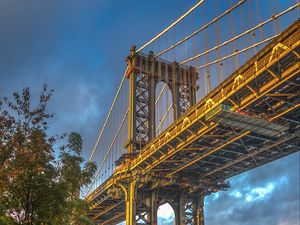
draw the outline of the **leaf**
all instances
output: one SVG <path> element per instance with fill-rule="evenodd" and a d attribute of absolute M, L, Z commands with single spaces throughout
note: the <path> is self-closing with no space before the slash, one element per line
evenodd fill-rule
<path fill-rule="evenodd" d="M 82 151 L 82 139 L 79 133 L 73 132 L 69 134 L 55 135 L 49 136 L 47 132 L 49 118 L 52 118 L 54 114 L 49 114 L 46 110 L 48 102 L 53 94 L 53 90 L 48 91 L 46 83 L 41 92 L 38 105 L 30 109 L 31 104 L 32 106 L 30 91 L 28 87 L 24 88 L 21 92 L 13 92 L 13 101 L 4 96 L 0 102 L 0 224 L 16 224 L 16 218 L 19 224 L 46 224 L 59 225 L 64 224 L 68 225 L 74 222 L 77 224 L 92 224 L 86 216 L 88 209 L 88 203 L 79 199 L 80 187 L 89 183 L 94 175 L 96 169 L 96 165 L 92 163 L 87 163 L 82 167 L 84 160 L 81 155 Z M 57 140 L 64 141 L 68 137 L 67 143 L 57 144 Z M 59 158 L 55 154 L 55 148 L 60 150 Z"/>
<path fill-rule="evenodd" d="M 80 155 L 81 155 L 82 147 L 82 139 L 79 133 L 75 132 L 71 132 L 69 135 L 68 139 L 69 145 L 69 147 L 75 154 Z"/>

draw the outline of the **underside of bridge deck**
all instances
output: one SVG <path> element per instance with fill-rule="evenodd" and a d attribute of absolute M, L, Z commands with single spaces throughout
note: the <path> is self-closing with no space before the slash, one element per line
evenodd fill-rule
<path fill-rule="evenodd" d="M 168 202 L 175 210 L 176 224 L 192 224 L 199 225 L 203 224 L 203 198 L 211 193 L 229 189 L 228 178 L 300 150 L 300 24 L 298 20 L 272 42 L 264 48 L 207 96 L 189 109 L 187 113 L 182 115 L 165 131 L 155 138 L 147 142 L 141 150 L 125 156 L 113 176 L 86 198 L 92 203 L 90 216 L 97 224 L 115 224 L 126 219 L 127 224 L 157 224 L 157 210 L 159 205 Z M 136 149 L 137 145 L 131 148 Z"/>

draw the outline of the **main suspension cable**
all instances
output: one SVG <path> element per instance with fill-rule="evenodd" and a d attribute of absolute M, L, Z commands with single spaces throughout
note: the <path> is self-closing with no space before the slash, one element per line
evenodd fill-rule
<path fill-rule="evenodd" d="M 201 0 L 191 8 L 185 13 L 181 16 L 174 22 L 165 29 L 160 33 L 149 41 L 139 48 L 137 51 L 138 52 L 140 51 L 152 43 L 159 38 L 164 34 L 168 32 L 169 30 L 175 26 L 186 17 L 191 13 L 199 6 L 204 2 L 205 2 L 205 0 Z"/>
<path fill-rule="evenodd" d="M 260 45 L 270 41 L 280 35 L 280 34 L 281 33 L 277 34 L 266 39 L 262 41 L 247 47 L 241 50 L 235 51 L 234 53 L 230 54 L 218 59 L 213 61 L 197 67 L 195 68 L 196 70 L 204 68 L 213 64 L 215 64 L 229 58 L 237 55 L 241 53 L 256 47 Z"/>
<path fill-rule="evenodd" d="M 160 128 L 163 124 L 163 123 L 168 115 L 170 111 L 172 106 L 173 106 L 173 103 L 171 103 L 168 108 L 166 112 L 162 118 L 162 119 L 158 125 L 156 129 L 156 132 L 158 132 Z"/>
<path fill-rule="evenodd" d="M 91 161 L 93 157 L 99 143 L 103 134 L 105 128 L 112 112 L 118 97 L 121 89 L 125 80 L 128 67 L 126 67 L 126 69 L 124 73 L 121 81 L 114 99 L 106 118 L 102 128 L 101 129 L 97 138 L 96 142 L 94 146 L 91 154 L 88 161 L 89 162 Z M 139 48 L 136 52 L 139 52 L 146 47 L 152 43 L 175 26 L 186 17 L 191 13 L 204 2 L 205 2 L 205 0 L 201 0 L 191 8 L 185 13 L 181 16 L 174 22 L 165 29 L 160 33 L 149 41 Z"/>
<path fill-rule="evenodd" d="M 122 120 L 110 145 L 102 162 L 96 173 L 96 175 L 94 177 L 93 181 L 90 186 L 87 192 L 89 192 L 93 184 L 96 182 L 97 178 L 96 178 L 100 173 L 109 155 L 109 153 L 110 153 L 115 142 L 116 141 L 119 134 L 124 124 L 124 122 L 125 122 L 129 112 L 129 108 L 128 108 L 125 114 L 125 115 Z"/>
<path fill-rule="evenodd" d="M 102 128 L 100 132 L 98 137 L 91 154 L 89 158 L 88 162 L 92 162 L 91 161 L 96 150 L 100 140 L 103 134 L 104 130 L 106 127 L 108 121 L 112 112 L 118 97 L 124 82 L 126 77 L 126 75 L 128 68 L 126 68 L 125 72 L 122 79 L 117 91 L 117 92 L 110 108 L 104 123 Z"/>
<path fill-rule="evenodd" d="M 99 175 L 101 170 L 102 170 L 103 166 L 106 161 L 114 143 L 115 143 L 117 137 L 124 123 L 129 111 L 129 107 L 128 107 L 126 112 L 122 120 L 118 129 L 115 136 L 114 137 L 108 149 L 105 154 L 106 154 L 99 168 L 96 173 L 92 182 L 91 183 L 90 187 L 89 187 L 87 192 L 88 194 L 92 186 L 95 182 L 96 181 L 96 177 Z M 165 88 L 166 88 L 166 84 L 165 83 L 160 93 L 156 99 L 155 104 L 156 105 L 157 105 L 159 100 L 161 97 Z M 170 109 L 167 110 L 170 111 Z M 159 127 L 161 126 L 160 124 Z"/>
<path fill-rule="evenodd" d="M 295 9 L 300 6 L 300 3 L 298 3 L 294 5 L 285 10 L 278 14 L 273 16 L 267 20 L 257 25 L 234 37 L 226 41 L 221 44 L 214 47 L 201 53 L 197 55 L 187 59 L 179 63 L 179 65 L 185 64 L 198 58 L 215 50 L 223 46 L 228 44 L 233 41 L 234 41 L 243 36 L 259 28 L 272 21 L 289 12 Z"/>
<path fill-rule="evenodd" d="M 207 28 L 211 25 L 213 24 L 231 12 L 239 6 L 246 2 L 248 0 L 242 0 L 230 8 L 228 9 L 217 17 L 216 17 L 206 24 L 200 28 L 184 38 L 173 45 L 169 47 L 158 53 L 155 57 L 156 58 L 169 51 L 173 49 L 184 42 L 188 40 L 199 33 Z"/>

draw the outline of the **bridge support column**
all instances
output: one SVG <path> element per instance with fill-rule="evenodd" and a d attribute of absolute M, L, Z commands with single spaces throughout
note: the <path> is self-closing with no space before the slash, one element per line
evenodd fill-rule
<path fill-rule="evenodd" d="M 203 200 L 204 196 L 199 196 L 195 197 L 186 201 L 185 210 L 185 224 L 188 225 L 204 225 L 204 212 L 203 205 L 204 207 Z"/>
<path fill-rule="evenodd" d="M 149 140 L 152 140 L 156 135 L 155 113 L 155 109 L 156 93 L 155 94 L 156 90 L 155 71 L 155 61 L 153 52 L 150 52 L 149 59 L 150 57 L 151 66 L 150 71 L 150 80 L 149 78 L 150 85 L 150 89 L 148 90 L 149 94 L 148 95 L 149 107 L 148 111 L 149 115 Z"/>
<path fill-rule="evenodd" d="M 151 193 L 150 202 L 150 224 L 153 225 L 157 225 L 157 212 L 158 208 L 157 199 L 157 191 L 155 190 Z"/>
<path fill-rule="evenodd" d="M 200 197 L 194 200 L 193 204 L 193 208 L 195 209 L 194 211 L 195 225 L 204 225 L 204 196 L 200 196 Z"/>
<path fill-rule="evenodd" d="M 192 197 L 188 195 L 183 191 L 185 190 L 180 190 L 178 194 L 176 207 L 175 208 L 175 224 L 178 225 L 204 225 L 204 199 L 205 195 L 197 195 Z"/>
<path fill-rule="evenodd" d="M 129 183 L 127 188 L 125 188 L 125 192 L 126 210 L 126 225 L 136 225 L 136 187 L 136 183 L 137 182 L 133 181 Z"/>
<path fill-rule="evenodd" d="M 177 205 L 175 213 L 175 224 L 178 225 L 185 225 L 185 195 L 184 190 L 180 190 L 178 194 L 177 203 Z"/>

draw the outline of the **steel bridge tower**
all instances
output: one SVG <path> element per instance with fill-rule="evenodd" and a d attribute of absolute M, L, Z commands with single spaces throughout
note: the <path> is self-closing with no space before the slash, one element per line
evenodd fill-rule
<path fill-rule="evenodd" d="M 178 63 L 165 61 L 150 51 L 148 55 L 140 52 L 146 45 L 137 50 L 134 45 L 130 50 L 130 54 L 126 59 L 128 66 L 120 87 L 127 76 L 129 83 L 129 107 L 127 103 L 128 97 L 128 85 L 123 90 L 121 102 L 126 101 L 126 109 L 121 103 L 117 109 L 114 106 L 120 92 L 119 88 L 91 156 L 92 158 L 107 122 L 115 125 L 112 130 L 108 129 L 99 156 L 103 158 L 95 179 L 87 193 L 86 200 L 91 204 L 88 216 L 98 225 L 118 224 L 126 219 L 126 225 L 158 225 L 157 212 L 159 206 L 168 203 L 174 209 L 176 225 L 204 225 L 204 197 L 212 193 L 229 189 L 227 179 L 296 152 L 300 150 L 300 21 L 299 18 L 283 31 L 258 43 L 240 50 L 234 49 L 233 53 L 196 67 L 186 66 L 188 62 L 196 56 Z M 259 45 L 269 42 L 240 66 L 237 62 L 237 69 L 230 74 L 203 98 L 196 100 L 196 94 L 201 94 L 198 90 L 198 72 L 206 74 L 205 68 L 213 64 L 217 70 L 219 62 L 231 65 L 234 57 Z M 159 113 L 155 109 L 162 92 L 157 94 L 160 82 L 165 83 L 166 91 L 171 93 L 171 98 L 167 95 L 165 104 L 160 100 L 168 109 L 166 115 L 172 109 L 173 121 L 162 133 L 157 132 L 161 124 L 156 117 Z M 280 15 L 278 14 L 251 29 L 257 29 L 262 24 L 273 21 Z M 106 172 L 106 168 L 113 168 L 107 177 L 100 175 L 101 170 Z M 299 7 L 299 3 L 281 13 L 281 15 Z M 228 40 L 207 51 L 211 51 L 229 42 Z M 239 35 L 250 34 L 250 29 Z M 109 117 L 114 108 L 115 116 Z M 120 125 L 115 120 L 120 120 Z M 208 54 L 204 52 L 198 55 Z M 116 153 L 122 153 L 115 157 Z M 122 109 L 124 116 L 122 120 Z M 123 121 L 128 121 L 128 125 Z"/>
<path fill-rule="evenodd" d="M 299 94 L 300 58 L 300 20 L 297 20 L 280 35 L 260 51 L 204 98 L 195 102 L 198 76 L 194 67 L 180 66 L 177 62 L 172 63 L 159 59 L 151 52 L 147 55 L 137 52 L 133 46 L 127 59 L 128 67 L 126 75 L 130 83 L 130 88 L 128 115 L 128 140 L 124 139 L 126 151 L 117 161 L 113 175 L 86 197 L 91 204 L 90 218 L 100 225 L 117 224 L 125 220 L 127 225 L 156 225 L 158 206 L 168 202 L 175 212 L 175 225 L 204 225 L 203 209 L 205 196 L 215 192 L 226 190 L 230 187 L 226 179 L 298 151 L 300 144 L 299 128 L 300 102 Z M 174 122 L 160 134 L 156 134 L 156 115 L 155 110 L 157 98 L 155 90 L 161 80 L 171 90 Z"/>
<path fill-rule="evenodd" d="M 130 54 L 126 59 L 128 66 L 127 74 L 126 75 L 130 83 L 129 108 L 128 131 L 128 140 L 124 147 L 129 151 L 115 163 L 123 166 L 130 162 L 144 146 L 150 142 L 156 136 L 155 132 L 156 128 L 155 123 L 155 102 L 157 97 L 155 92 L 158 82 L 164 82 L 172 92 L 173 117 L 175 121 L 196 103 L 196 95 L 198 74 L 193 67 L 180 66 L 175 62 L 171 63 L 160 59 L 155 59 L 152 51 L 147 55 L 140 53 L 136 53 L 136 47 L 134 46 L 130 49 Z M 191 184 L 184 186 L 180 185 L 176 188 L 172 190 L 166 190 L 162 188 L 167 184 L 177 183 L 174 179 L 169 179 L 153 174 L 136 174 L 123 181 L 119 186 L 122 190 L 125 196 L 126 214 L 126 225 L 132 225 L 139 224 L 138 221 L 143 221 L 143 224 L 157 225 L 157 211 L 159 206 L 165 203 L 169 203 L 172 207 L 175 213 L 175 217 L 176 225 L 204 225 L 204 220 L 203 215 L 204 197 L 210 193 L 225 189 L 229 186 L 227 183 L 208 184 L 203 186 L 201 192 L 193 192 L 193 188 Z M 149 179 L 156 184 L 149 188 L 137 191 L 138 187 L 147 183 Z"/>

